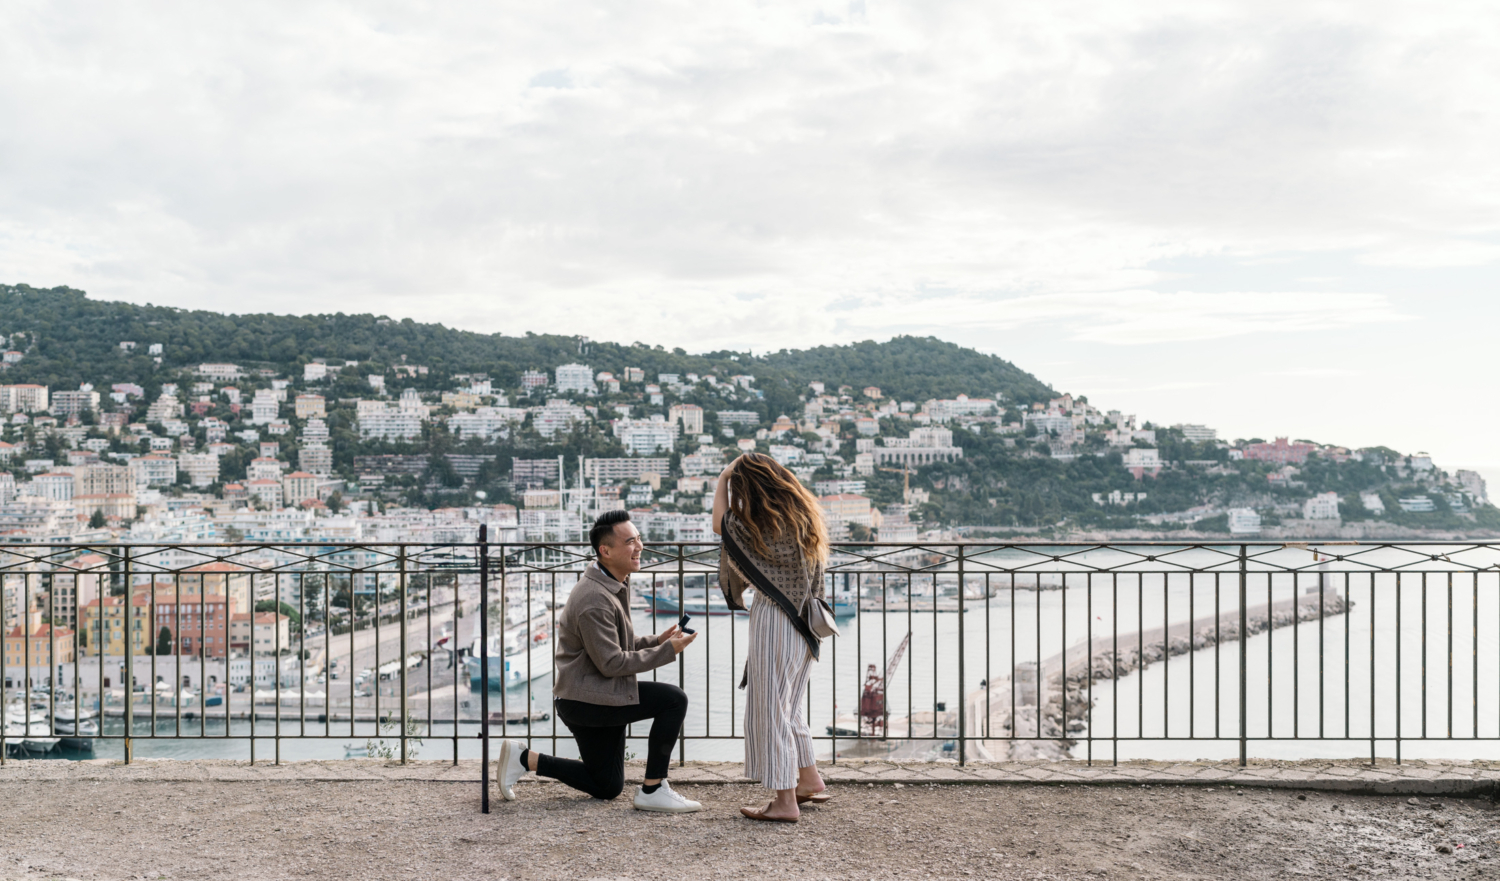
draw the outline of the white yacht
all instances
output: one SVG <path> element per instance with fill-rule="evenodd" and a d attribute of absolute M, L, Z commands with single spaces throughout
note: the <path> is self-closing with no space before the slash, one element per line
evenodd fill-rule
<path fill-rule="evenodd" d="M 60 738 L 52 735 L 47 714 L 44 710 L 33 708 L 28 711 L 23 704 L 13 704 L 6 710 L 4 726 L 5 744 L 10 751 L 31 754 L 45 754 L 58 745 Z"/>
<path fill-rule="evenodd" d="M 59 736 L 61 746 L 76 750 L 93 751 L 96 739 L 100 735 L 99 716 L 97 711 L 81 707 L 75 719 L 73 704 L 58 703 L 53 718 L 53 733 Z"/>
<path fill-rule="evenodd" d="M 488 648 L 482 647 L 477 634 L 465 664 L 473 688 L 479 688 L 481 681 L 481 655 L 489 657 L 488 674 L 490 687 L 513 687 L 551 674 L 553 665 L 552 620 L 546 608 L 540 601 L 533 601 L 529 607 L 518 603 L 509 607 L 502 632 L 490 634 Z"/>

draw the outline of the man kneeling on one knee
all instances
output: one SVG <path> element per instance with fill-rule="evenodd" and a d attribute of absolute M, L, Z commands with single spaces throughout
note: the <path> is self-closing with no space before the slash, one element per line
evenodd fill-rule
<path fill-rule="evenodd" d="M 643 545 L 638 531 L 625 511 L 609 511 L 598 518 L 589 535 L 597 560 L 588 567 L 572 591 L 558 619 L 554 692 L 556 713 L 574 735 L 581 761 L 541 754 L 509 739 L 502 743 L 497 770 L 500 791 L 507 801 L 515 798 L 513 786 L 528 770 L 557 780 L 599 799 L 613 799 L 623 791 L 627 725 L 651 718 L 644 782 L 634 796 L 634 808 L 651 811 L 688 812 L 701 810 L 701 805 L 674 792 L 666 781 L 672 750 L 687 714 L 688 698 L 679 687 L 659 682 L 637 682 L 637 675 L 671 663 L 697 636 L 680 632 L 675 624 L 658 636 L 635 636 L 630 615 L 629 575 L 639 570 Z"/>

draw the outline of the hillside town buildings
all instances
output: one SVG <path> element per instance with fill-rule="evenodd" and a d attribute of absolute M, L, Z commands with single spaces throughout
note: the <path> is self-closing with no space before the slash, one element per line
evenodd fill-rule
<path fill-rule="evenodd" d="M 1488 502 L 1484 480 L 1471 470 L 1446 478 L 1428 456 L 1417 454 L 1381 466 L 1429 482 L 1431 494 L 1310 494 L 1301 485 L 1313 457 L 1349 462 L 1363 453 L 1290 440 L 1232 444 L 1202 424 L 1164 427 L 1066 395 L 1021 406 L 997 394 L 901 401 L 877 387 L 812 382 L 780 413 L 753 377 L 651 372 L 634 365 L 577 363 L 513 374 L 506 385 L 479 374 L 452 376 L 442 388 L 417 364 L 386 369 L 313 361 L 285 377 L 235 364 L 201 364 L 154 384 L 113 383 L 110 376 L 59 388 L 23 383 L 0 386 L 6 433 L 0 443 L 0 535 L 16 543 L 128 541 L 160 548 L 155 558 L 182 570 L 195 564 L 188 544 L 231 540 L 292 547 L 356 541 L 470 542 L 483 522 L 498 541 L 578 542 L 599 512 L 625 508 L 650 540 L 713 543 L 710 515 L 716 478 L 737 454 L 754 449 L 782 462 L 814 492 L 835 539 L 916 542 L 936 528 L 934 497 L 979 489 L 977 482 L 937 485 L 933 475 L 965 473 L 999 448 L 1029 465 L 1058 469 L 1089 455 L 1118 487 L 1079 495 L 1093 512 L 1121 518 L 1156 509 L 1163 493 L 1142 483 L 1176 469 L 1213 469 L 1241 462 L 1265 493 L 1289 494 L 1277 515 L 1333 526 L 1354 516 L 1466 511 Z M 260 589 L 245 572 L 202 573 L 192 590 L 157 592 L 153 621 L 147 574 L 137 573 L 128 598 L 118 568 L 91 550 L 40 568 L 53 592 L 28 604 L 24 586 L 5 582 L 5 633 L 31 634 L 61 655 L 77 641 L 82 656 L 141 651 L 166 637 L 176 653 L 222 659 L 290 641 L 284 616 L 253 610 Z M 1235 506 L 1226 517 L 1231 534 L 1256 536 L 1269 509 Z M 453 507 L 411 507 L 411 493 L 453 493 Z M 293 572 L 317 554 L 275 554 L 267 558 Z M 482 483 L 503 493 L 483 500 L 471 491 Z M 297 580 L 285 577 L 265 588 L 275 595 Z"/>

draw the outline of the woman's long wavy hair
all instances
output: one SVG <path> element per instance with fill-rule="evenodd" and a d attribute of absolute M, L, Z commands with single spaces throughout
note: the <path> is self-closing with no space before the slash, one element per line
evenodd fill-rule
<path fill-rule="evenodd" d="M 792 536 L 800 548 L 805 559 L 814 565 L 826 562 L 829 552 L 829 541 L 820 506 L 816 498 L 790 471 L 770 457 L 760 453 L 748 452 L 735 459 L 729 480 L 729 509 L 745 527 L 751 548 L 763 558 L 770 555 L 766 539 Z"/>

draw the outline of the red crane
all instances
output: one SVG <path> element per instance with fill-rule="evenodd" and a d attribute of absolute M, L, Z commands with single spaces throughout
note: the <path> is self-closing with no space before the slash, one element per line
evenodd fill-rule
<path fill-rule="evenodd" d="M 867 674 L 860 701 L 859 712 L 862 736 L 867 725 L 872 736 L 879 732 L 882 737 L 885 731 L 886 713 L 885 695 L 887 682 L 894 674 L 908 646 L 911 634 L 908 632 L 891 656 L 883 676 L 879 675 L 875 664 L 868 665 Z"/>

